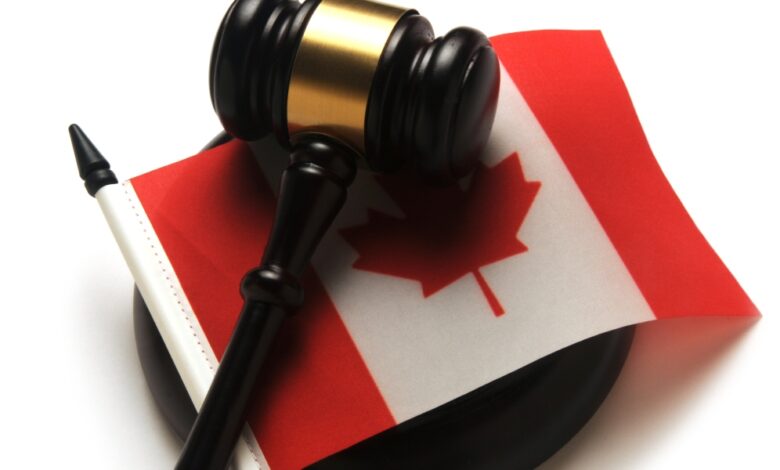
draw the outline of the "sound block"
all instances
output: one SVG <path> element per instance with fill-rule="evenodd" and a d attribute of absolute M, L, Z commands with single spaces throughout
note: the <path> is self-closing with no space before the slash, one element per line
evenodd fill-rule
<path fill-rule="evenodd" d="M 536 467 L 556 452 L 580 430 L 602 403 L 619 375 L 632 343 L 634 327 L 630 326 L 599 335 L 565 348 L 454 400 L 311 465 L 312 470 L 355 468 L 388 469 L 519 469 Z M 134 296 L 134 324 L 137 347 L 143 370 L 157 405 L 178 436 L 185 439 L 196 416 L 196 412 L 145 303 L 137 289 Z"/>

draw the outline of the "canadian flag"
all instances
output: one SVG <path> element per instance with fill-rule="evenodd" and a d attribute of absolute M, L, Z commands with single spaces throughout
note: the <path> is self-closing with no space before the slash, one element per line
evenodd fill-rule
<path fill-rule="evenodd" d="M 235 456 L 238 468 L 300 468 L 449 401 L 575 342 L 626 325 L 678 315 L 755 315 L 757 310 L 693 224 L 653 157 L 619 73 L 599 31 L 540 31 L 495 36 L 492 40 L 502 62 L 502 82 L 496 123 L 482 166 L 460 186 L 431 190 L 409 178 L 362 173 L 351 189 L 349 201 L 322 243 L 304 282 L 307 299 L 279 340 L 288 344 L 268 369 L 269 378 L 249 423 L 252 431 Z M 258 263 L 273 220 L 275 183 L 286 158 L 233 142 L 100 191 L 98 196 L 140 288 L 195 404 L 202 401 L 241 307 L 238 285 L 243 274 Z"/>

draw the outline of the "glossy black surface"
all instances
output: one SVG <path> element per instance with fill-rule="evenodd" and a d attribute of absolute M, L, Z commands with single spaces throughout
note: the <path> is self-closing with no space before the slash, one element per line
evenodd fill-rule
<path fill-rule="evenodd" d="M 356 156 L 351 150 L 324 136 L 308 135 L 295 142 L 288 167 L 283 174 L 272 232 L 265 250 L 262 264 L 285 270 L 297 279 L 301 274 L 319 241 L 346 200 L 347 189 L 354 179 L 356 172 Z"/>
<path fill-rule="evenodd" d="M 475 469 L 506 470 L 534 468 L 551 456 L 580 430 L 605 399 L 621 370 L 633 339 L 634 327 L 627 327 L 591 338 L 559 351 L 442 406 L 310 466 L 310 470 L 325 470 L 351 468 L 392 469 Z"/>
<path fill-rule="evenodd" d="M 245 411 L 249 403 L 256 379 L 259 374 L 268 351 L 287 313 L 284 307 L 268 302 L 246 301 L 205 400 L 199 411 L 175 468 L 181 470 L 207 470 L 224 469 L 230 458 L 245 421 Z"/>
<path fill-rule="evenodd" d="M 409 74 L 421 52 L 436 39 L 429 20 L 413 11 L 403 16 L 395 26 L 388 39 L 376 70 L 368 100 L 365 125 L 366 130 L 365 141 L 367 162 L 374 171 L 385 172 L 398 170 L 402 166 L 414 160 L 414 152 L 408 135 L 412 132 L 409 117 L 413 117 L 410 104 L 410 96 L 414 87 Z"/>
<path fill-rule="evenodd" d="M 98 190 L 104 186 L 110 184 L 117 184 L 117 178 L 110 168 L 110 164 L 103 156 L 78 125 L 72 124 L 69 128 L 69 132 L 74 153 L 80 177 L 84 182 L 85 188 L 90 196 L 95 196 Z"/>
<path fill-rule="evenodd" d="M 283 174 L 274 223 L 260 266 L 246 274 L 240 285 L 244 306 L 195 423 L 186 441 L 176 468 L 180 470 L 220 470 L 226 467 L 243 426 L 251 394 L 270 348 L 285 317 L 295 311 L 304 301 L 299 279 L 319 241 L 345 202 L 348 187 L 355 177 L 355 155 L 347 148 L 323 136 L 308 136 L 295 142 L 288 167 Z"/>
<path fill-rule="evenodd" d="M 224 127 L 231 135 L 246 140 L 256 140 L 271 132 L 275 133 L 279 142 L 286 146 L 288 141 L 286 112 L 288 86 L 294 60 L 306 23 L 320 0 L 310 0 L 303 3 L 293 0 L 237 0 L 229 8 L 218 30 L 212 52 L 210 75 L 210 85 L 212 104 Z"/>
<path fill-rule="evenodd" d="M 496 110 L 499 85 L 499 71 L 498 60 L 488 40 L 481 32 L 468 28 L 458 28 L 430 44 L 423 52 L 415 71 L 419 88 L 413 95 L 411 116 L 407 117 L 412 125 L 412 132 L 409 136 L 415 151 L 414 163 L 419 173 L 429 180 L 441 183 L 451 182 L 464 176 L 473 170 L 490 134 Z"/>
<path fill-rule="evenodd" d="M 374 171 L 391 171 L 409 161 L 425 179 L 435 182 L 451 182 L 469 173 L 473 168 L 490 134 L 496 110 L 499 86 L 499 69 L 497 57 L 485 35 L 471 28 L 458 28 L 436 39 L 429 21 L 415 12 L 409 12 L 396 25 L 388 40 L 377 68 L 369 99 L 366 121 L 366 158 Z"/>

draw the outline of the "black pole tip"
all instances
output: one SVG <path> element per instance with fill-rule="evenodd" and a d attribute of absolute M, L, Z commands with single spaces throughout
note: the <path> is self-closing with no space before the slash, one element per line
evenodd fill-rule
<path fill-rule="evenodd" d="M 77 124 L 72 124 L 68 128 L 76 161 L 80 176 L 84 182 L 88 193 L 93 197 L 99 189 L 108 184 L 115 184 L 119 181 L 110 169 L 110 164 L 103 156 L 82 130 Z"/>

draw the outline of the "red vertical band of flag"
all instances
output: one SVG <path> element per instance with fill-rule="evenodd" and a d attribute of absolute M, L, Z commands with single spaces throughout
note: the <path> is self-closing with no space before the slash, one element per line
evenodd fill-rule
<path fill-rule="evenodd" d="M 242 303 L 238 288 L 241 278 L 261 257 L 272 222 L 275 200 L 247 146 L 233 142 L 200 155 L 135 178 L 132 183 L 217 358 L 223 354 Z M 266 459 L 274 470 L 299 469 L 396 424 L 345 326 L 316 275 L 310 270 L 304 280 L 307 302 L 282 331 L 258 390 L 257 407 L 251 414 L 249 421 Z"/>
<path fill-rule="evenodd" d="M 685 315 L 750 315 L 758 313 L 756 308 L 698 230 L 672 189 L 653 156 L 624 84 L 600 32 L 596 31 L 539 31 L 503 35 L 491 39 L 505 67 L 559 154 L 657 317 Z"/>

